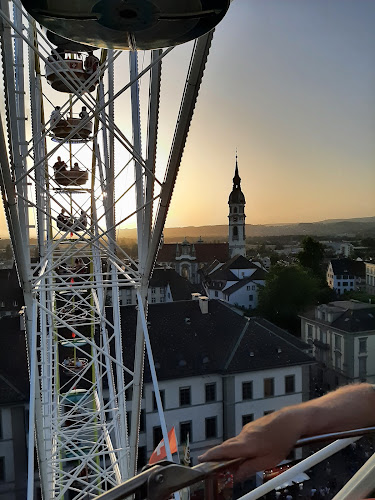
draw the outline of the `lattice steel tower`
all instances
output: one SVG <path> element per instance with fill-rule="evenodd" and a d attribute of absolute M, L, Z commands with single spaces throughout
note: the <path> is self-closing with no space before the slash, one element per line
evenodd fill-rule
<path fill-rule="evenodd" d="M 172 50 L 158 48 L 142 53 L 144 69 L 138 72 L 138 52 L 116 50 L 116 43 L 110 43 L 111 49 L 84 46 L 43 30 L 18 1 L 0 0 L 2 65 L 5 105 L 2 111 L 0 142 L 1 190 L 20 282 L 24 292 L 25 306 L 24 310 L 29 360 L 30 394 L 28 499 L 34 496 L 34 448 L 36 444 L 43 498 L 85 499 L 94 497 L 135 474 L 136 469 L 145 339 L 151 367 L 152 359 L 147 330 L 147 292 L 149 279 L 153 268 L 212 38 L 211 30 L 194 43 L 168 160 L 160 172 L 155 167 L 160 115 L 161 62 Z M 121 329 L 120 290 L 124 287 L 137 287 L 138 319 L 135 345 Z M 133 217 L 136 221 L 138 238 L 138 258 L 134 259 L 121 248 L 117 241 L 119 226 Z M 228 9 L 228 0 L 222 0 L 220 8 L 210 10 L 220 18 L 201 32 L 210 30 Z M 127 420 L 126 392 L 132 386 L 131 434 Z M 141 77 L 148 89 L 145 99 L 140 99 L 139 84 Z M 127 33 L 128 47 L 135 49 L 138 38 Z M 130 347 L 132 362 L 127 367 L 122 358 Z M 130 121 L 131 140 L 127 138 L 123 121 Z M 140 121 L 143 107 L 147 118 L 143 128 Z M 142 149 L 141 131 L 147 136 Z M 123 99 L 129 93 L 128 108 Z M 153 48 L 150 41 L 143 48 Z M 192 30 L 195 37 L 203 33 Z M 98 39 L 99 47 L 106 44 Z M 146 4 L 143 0 L 132 4 Z M 158 397 L 161 419 L 162 408 Z"/>

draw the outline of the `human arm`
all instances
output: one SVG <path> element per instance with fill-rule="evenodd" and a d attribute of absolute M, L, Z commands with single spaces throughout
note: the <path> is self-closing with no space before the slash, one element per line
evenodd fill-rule
<path fill-rule="evenodd" d="M 275 466 L 286 457 L 298 439 L 305 437 L 324 433 L 370 426 L 375 423 L 375 392 L 371 384 L 358 384 L 345 386 L 320 398 L 309 401 L 298 405 L 287 407 L 259 419 L 244 426 L 238 435 L 211 449 L 198 458 L 201 462 L 239 458 L 247 459 L 239 468 L 237 472 L 239 477 L 249 476 L 258 471 Z"/>

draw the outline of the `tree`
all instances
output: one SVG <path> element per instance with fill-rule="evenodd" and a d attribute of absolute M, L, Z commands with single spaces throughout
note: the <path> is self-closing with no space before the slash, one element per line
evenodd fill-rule
<path fill-rule="evenodd" d="M 299 266 L 287 266 L 275 265 L 268 274 L 266 280 L 264 288 L 260 290 L 258 310 L 263 316 L 279 326 L 285 328 L 294 333 L 299 333 L 300 320 L 298 314 L 310 306 L 317 304 L 320 291 L 319 279 L 313 275 L 310 271 Z"/>
<path fill-rule="evenodd" d="M 322 268 L 321 268 L 324 257 L 325 247 L 318 241 L 309 236 L 303 239 L 302 244 L 303 249 L 298 255 L 298 259 L 301 265 L 302 266 L 311 270 L 315 275 L 320 276 L 322 275 Z"/>

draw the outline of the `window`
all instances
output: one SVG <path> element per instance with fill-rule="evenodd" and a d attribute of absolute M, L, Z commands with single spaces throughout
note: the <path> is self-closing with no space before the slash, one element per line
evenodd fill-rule
<path fill-rule="evenodd" d="M 127 389 L 126 390 L 125 392 L 126 398 L 129 402 L 130 401 L 132 400 L 133 391 L 133 387 L 132 386 Z"/>
<path fill-rule="evenodd" d="M 186 406 L 191 404 L 191 388 L 189 387 L 180 387 L 179 392 L 179 398 L 180 406 Z"/>
<path fill-rule="evenodd" d="M 132 413 L 131 411 L 127 411 L 127 425 L 129 436 L 131 432 L 131 413 Z"/>
<path fill-rule="evenodd" d="M 132 301 L 131 299 L 126 299 L 126 303 L 127 305 L 131 305 Z"/>
<path fill-rule="evenodd" d="M 246 288 L 248 292 L 249 291 L 251 290 L 251 286 L 247 286 Z"/>
<path fill-rule="evenodd" d="M 234 240 L 238 240 L 238 230 L 237 226 L 234 226 L 233 229 L 233 238 Z"/>
<path fill-rule="evenodd" d="M 3 482 L 5 481 L 5 457 L 1 456 L 3 457 L 0 457 L 0 481 Z"/>
<path fill-rule="evenodd" d="M 154 287 L 151 288 L 151 293 L 154 294 L 156 293 L 156 288 Z"/>
<path fill-rule="evenodd" d="M 151 299 L 151 303 L 156 303 L 156 301 L 155 297 L 152 297 Z"/>
<path fill-rule="evenodd" d="M 285 393 L 287 394 L 294 393 L 295 391 L 295 375 L 287 375 L 289 376 L 285 376 Z"/>
<path fill-rule="evenodd" d="M 367 356 L 362 356 L 358 358 L 359 362 L 359 376 L 361 379 L 365 379 L 367 374 Z"/>
<path fill-rule="evenodd" d="M 253 385 L 252 381 L 247 381 L 249 382 L 243 382 L 242 385 L 242 399 L 245 400 L 251 400 L 253 397 Z"/>
<path fill-rule="evenodd" d="M 142 446 L 138 447 L 137 468 L 138 470 L 142 469 L 144 465 L 146 465 L 147 462 L 146 457 L 147 459 L 146 450 L 146 446 Z"/>
<path fill-rule="evenodd" d="M 335 354 L 335 368 L 342 370 L 341 369 L 341 353 L 336 351 Z"/>
<path fill-rule="evenodd" d="M 269 397 L 274 396 L 274 378 L 268 378 L 264 379 L 264 397 Z"/>
<path fill-rule="evenodd" d="M 187 441 L 187 437 L 189 434 L 189 442 L 192 442 L 192 423 L 193 422 L 190 421 L 186 422 L 180 422 L 180 444 L 186 443 Z"/>
<path fill-rule="evenodd" d="M 245 414 L 247 415 L 242 415 L 242 426 L 246 425 L 248 423 L 252 422 L 254 419 L 254 415 L 252 414 Z"/>
<path fill-rule="evenodd" d="M 163 438 L 161 426 L 157 426 L 153 427 L 153 448 L 155 449 Z"/>
<path fill-rule="evenodd" d="M 307 338 L 309 339 L 313 339 L 313 326 L 309 324 L 307 326 Z"/>
<path fill-rule="evenodd" d="M 217 437 L 217 418 L 215 415 L 214 417 L 210 417 L 205 419 L 205 429 L 206 439 L 214 438 Z"/>
<path fill-rule="evenodd" d="M 215 297 L 218 297 L 218 291 L 215 291 Z"/>
<path fill-rule="evenodd" d="M 166 302 L 165 301 L 164 297 L 160 297 L 160 302 L 162 303 Z"/>
<path fill-rule="evenodd" d="M 251 293 L 249 296 L 249 301 L 253 301 L 253 296 Z"/>
<path fill-rule="evenodd" d="M 216 401 L 216 383 L 210 383 L 205 385 L 205 401 L 207 402 L 211 402 Z"/>
<path fill-rule="evenodd" d="M 140 415 L 139 432 L 145 432 L 145 411 L 146 410 L 142 409 Z"/>
<path fill-rule="evenodd" d="M 164 410 L 165 408 L 165 392 L 164 390 L 160 390 L 160 395 L 163 408 Z M 153 390 L 152 394 L 153 406 L 153 411 L 157 411 L 157 405 L 156 400 L 155 393 Z"/>
<path fill-rule="evenodd" d="M 320 341 L 323 343 L 327 343 L 327 332 L 321 329 L 320 330 Z"/>
<path fill-rule="evenodd" d="M 344 287 L 348 286 L 348 282 L 346 281 L 345 280 L 342 284 L 343 288 Z"/>
<path fill-rule="evenodd" d="M 271 414 L 276 410 L 271 409 L 273 410 L 264 411 L 264 416 Z"/>
<path fill-rule="evenodd" d="M 256 290 L 256 286 L 254 285 L 252 285 L 252 289 L 253 291 Z"/>
<path fill-rule="evenodd" d="M 360 338 L 359 341 L 359 353 L 366 353 L 367 351 L 367 338 Z"/>
<path fill-rule="evenodd" d="M 339 335 L 335 334 L 335 349 L 337 350 L 341 350 L 341 338 L 343 338 Z"/>

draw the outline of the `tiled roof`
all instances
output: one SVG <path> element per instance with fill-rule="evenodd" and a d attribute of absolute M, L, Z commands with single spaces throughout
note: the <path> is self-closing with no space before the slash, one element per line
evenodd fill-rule
<path fill-rule="evenodd" d="M 353 275 L 360 277 L 365 277 L 366 271 L 366 267 L 364 261 L 357 261 L 347 258 L 340 259 L 331 259 L 331 263 L 334 275 L 344 275 L 348 274 Z"/>
<path fill-rule="evenodd" d="M 312 359 L 293 345 L 293 340 L 287 341 L 291 335 L 285 332 L 285 338 L 273 333 L 270 325 L 263 325 L 255 319 L 248 319 L 238 314 L 219 301 L 209 300 L 209 314 L 202 314 L 199 305 L 199 301 L 184 301 L 165 304 L 150 304 L 149 309 L 149 331 L 158 378 L 162 380 L 215 373 L 233 373 L 310 363 Z M 134 306 L 122 306 L 121 311 L 122 317 L 121 321 L 124 329 L 134 337 L 136 313 Z M 130 356 L 132 349 L 127 349 L 123 356 Z M 148 370 L 144 380 L 150 381 Z M 249 356 L 251 352 L 255 353 L 253 357 Z M 134 362 L 129 358 L 127 362 Z"/>

